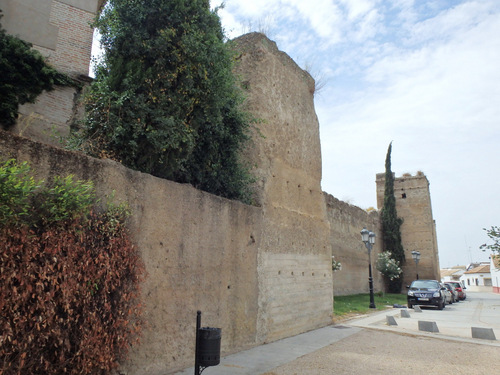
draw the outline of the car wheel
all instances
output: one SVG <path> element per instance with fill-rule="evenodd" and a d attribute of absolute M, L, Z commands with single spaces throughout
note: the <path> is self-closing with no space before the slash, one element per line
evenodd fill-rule
<path fill-rule="evenodd" d="M 410 303 L 408 303 L 408 307 L 409 309 L 413 308 L 413 305 Z"/>
<path fill-rule="evenodd" d="M 441 300 L 440 300 L 437 307 L 438 307 L 439 310 L 443 310 L 445 306 L 444 302 Z"/>

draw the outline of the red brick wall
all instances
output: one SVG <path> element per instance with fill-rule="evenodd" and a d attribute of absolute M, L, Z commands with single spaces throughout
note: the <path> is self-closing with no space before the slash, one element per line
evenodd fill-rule
<path fill-rule="evenodd" d="M 50 19 L 50 23 L 59 28 L 59 33 L 56 50 L 50 55 L 49 60 L 52 64 L 61 70 L 67 72 L 74 72 L 87 75 L 89 70 L 89 65 L 91 54 L 93 31 L 89 24 L 94 20 L 95 14 L 64 4 L 55 0 L 52 3 L 52 9 Z"/>

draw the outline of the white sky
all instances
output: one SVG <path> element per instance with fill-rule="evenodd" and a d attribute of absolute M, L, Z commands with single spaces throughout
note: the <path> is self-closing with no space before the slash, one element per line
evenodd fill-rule
<path fill-rule="evenodd" d="M 500 224 L 499 174 L 500 102 L 500 0 L 225 0 L 225 7 L 219 11 L 227 37 L 233 38 L 250 31 L 262 31 L 301 66 L 307 67 L 316 79 L 327 84 L 316 96 L 315 105 L 320 124 L 323 167 L 322 189 L 340 199 L 363 208 L 376 207 L 375 174 L 384 172 L 387 147 L 392 140 L 392 169 L 396 174 L 424 172 L 429 180 L 434 217 L 436 224 L 441 267 L 467 264 L 473 261 L 488 261 L 489 254 L 479 251 L 479 246 L 489 240 L 482 228 Z M 222 0 L 211 0 L 211 6 L 221 5 Z"/>
<path fill-rule="evenodd" d="M 436 222 L 441 267 L 467 264 L 471 261 L 488 261 L 488 254 L 478 249 L 488 239 L 482 228 L 500 224 L 500 172 L 498 168 L 500 128 L 500 0 L 254 0 L 226 0 L 224 9 L 218 11 L 227 35 L 231 38 L 250 31 L 263 31 L 302 67 L 308 66 L 315 77 L 327 83 L 314 100 L 320 124 L 323 166 L 322 189 L 336 197 L 363 208 L 376 207 L 375 175 L 385 171 L 384 161 L 389 143 L 393 142 L 392 169 L 396 174 L 424 172 L 429 179 L 434 218 Z M 212 6 L 220 5 L 220 1 L 211 0 Z"/>

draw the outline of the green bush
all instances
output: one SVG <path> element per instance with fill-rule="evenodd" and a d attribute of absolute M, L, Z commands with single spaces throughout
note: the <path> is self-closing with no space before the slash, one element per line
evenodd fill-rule
<path fill-rule="evenodd" d="M 30 174 L 30 167 L 27 162 L 18 165 L 15 160 L 10 160 L 0 165 L 0 225 L 14 225 L 23 221 L 31 212 L 31 198 L 33 194 L 40 186 Z"/>
<path fill-rule="evenodd" d="M 45 224 L 63 221 L 86 215 L 97 201 L 94 191 L 92 181 L 74 181 L 74 176 L 70 175 L 65 177 L 55 176 L 53 182 L 53 186 L 47 189 L 42 190 L 37 198 L 39 203 L 38 208 L 38 215 Z"/>
<path fill-rule="evenodd" d="M 108 0 L 109 5 L 95 23 L 102 36 L 101 43 L 106 54 L 96 70 L 96 77 L 85 99 L 86 117 L 71 143 L 75 147 L 93 156 L 112 158 L 131 168 L 163 178 L 190 184 L 197 188 L 231 199 L 238 199 L 248 203 L 251 199 L 249 168 L 241 161 L 241 151 L 248 138 L 249 117 L 241 108 L 243 99 L 232 71 L 233 53 L 226 44 L 217 11 L 211 11 L 207 0 L 153 0 L 145 2 L 130 0 Z"/>
<path fill-rule="evenodd" d="M 376 269 L 380 272 L 391 281 L 396 278 L 402 273 L 402 269 L 399 266 L 398 262 L 392 258 L 392 254 L 388 251 L 384 251 L 386 252 L 379 253 L 376 263 Z"/>
<path fill-rule="evenodd" d="M 0 373 L 5 375 L 24 374 L 109 374 L 127 355 L 129 348 L 138 338 L 142 324 L 139 300 L 139 286 L 143 272 L 143 266 L 137 251 L 132 245 L 125 223 L 126 207 L 109 204 L 104 212 L 96 210 L 96 199 L 91 182 L 75 181 L 72 176 L 55 178 L 50 188 L 36 183 L 29 175 L 29 165 L 11 160 L 0 166 L 0 195 L 3 220 L 0 225 Z M 6 208 L 4 204 L 10 194 L 14 197 Z"/>

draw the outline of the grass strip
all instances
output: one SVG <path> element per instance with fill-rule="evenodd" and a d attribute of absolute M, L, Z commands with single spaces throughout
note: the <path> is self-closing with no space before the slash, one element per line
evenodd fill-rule
<path fill-rule="evenodd" d="M 334 296 L 334 315 L 338 317 L 348 314 L 356 313 L 363 314 L 373 310 L 369 308 L 370 298 L 369 294 L 355 294 L 357 295 L 338 296 Z M 377 310 L 385 310 L 388 306 L 392 307 L 394 304 L 407 305 L 407 298 L 406 294 L 401 294 L 377 293 L 375 296 L 375 304 Z"/>

